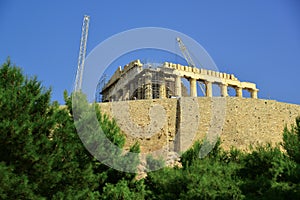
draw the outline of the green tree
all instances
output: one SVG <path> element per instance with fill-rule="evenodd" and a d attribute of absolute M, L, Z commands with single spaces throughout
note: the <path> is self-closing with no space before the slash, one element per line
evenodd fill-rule
<path fill-rule="evenodd" d="M 50 99 L 51 95 L 51 90 L 44 88 L 36 78 L 26 78 L 22 73 L 21 69 L 11 64 L 9 60 L 0 67 L 0 71 L 0 180 L 0 199 L 97 199 L 117 188 L 126 184 L 131 196 L 137 194 L 142 196 L 144 194 L 143 183 L 135 180 L 135 175 L 120 172 L 104 165 L 94 158 L 86 149 L 83 145 L 78 135 L 74 125 L 74 117 L 80 117 L 79 123 L 87 122 L 91 117 L 89 111 L 83 111 L 79 116 L 73 116 L 72 103 L 72 98 L 65 93 L 66 106 L 60 106 L 57 102 L 51 103 Z M 108 138 L 121 149 L 124 145 L 125 139 L 114 121 L 97 111 L 96 115 Z M 131 163 L 131 167 L 137 166 L 138 158 L 133 156 L 129 158 L 117 151 L 119 157 L 126 157 L 122 161 Z M 139 145 L 134 145 L 130 151 L 139 152 Z M 89 107 L 95 106 L 84 104 Z"/>
<path fill-rule="evenodd" d="M 58 104 L 50 102 L 51 91 L 43 87 L 36 77 L 32 78 L 26 78 L 22 73 L 20 68 L 11 65 L 9 60 L 0 67 L 0 128 L 1 132 L 0 137 L 0 159 L 3 176 L 10 180 L 5 184 L 12 186 L 9 190 L 3 190 L 0 195 L 10 198 L 25 199 L 31 199 L 34 197 L 77 199 L 75 198 L 96 197 L 100 195 L 97 190 L 98 184 L 98 174 L 93 173 L 92 159 L 83 146 L 77 135 L 71 118 L 70 118 L 68 110 L 60 108 Z"/>
<path fill-rule="evenodd" d="M 249 153 L 244 153 L 240 158 L 242 166 L 238 173 L 243 182 L 241 189 L 248 199 L 300 199 L 300 148 L 300 120 L 299 116 L 296 120 L 296 126 L 293 125 L 290 131 L 286 126 L 283 132 L 283 139 L 282 146 L 285 151 L 282 151 L 278 145 L 273 147 L 269 144 L 262 146 L 258 146 Z"/>
<path fill-rule="evenodd" d="M 151 191 L 147 195 L 151 199 L 240 199 L 244 197 L 239 187 L 240 183 L 239 179 L 236 174 L 239 165 L 228 158 L 231 157 L 219 148 L 220 142 L 215 146 L 208 156 L 202 159 L 199 158 L 199 153 L 203 143 L 199 142 L 196 142 L 191 149 L 185 152 L 182 156 L 182 160 L 183 168 L 166 168 L 153 172 L 149 173 L 145 180 L 147 189 Z"/>
<path fill-rule="evenodd" d="M 290 130 L 286 127 L 285 127 L 283 135 L 283 144 L 282 144 L 287 153 L 293 161 L 294 160 L 296 163 L 300 164 L 300 116 L 296 118 L 296 125 L 292 125 L 291 129 Z"/>

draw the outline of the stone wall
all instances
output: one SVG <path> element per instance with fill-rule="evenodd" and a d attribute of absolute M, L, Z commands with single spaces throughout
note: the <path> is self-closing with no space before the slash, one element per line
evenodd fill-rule
<path fill-rule="evenodd" d="M 139 141 L 143 153 L 152 152 L 167 147 L 171 150 L 176 149 L 180 151 L 185 151 L 195 140 L 202 139 L 208 134 L 217 134 L 221 136 L 222 146 L 224 149 L 228 149 L 232 146 L 244 150 L 249 148 L 249 145 L 263 144 L 268 142 L 274 144 L 282 141 L 282 133 L 285 125 L 289 126 L 295 122 L 295 118 L 300 115 L 300 105 L 288 104 L 270 100 L 229 97 L 193 97 L 183 97 L 179 99 L 160 99 L 102 103 L 99 104 L 103 112 L 116 119 L 120 127 L 124 132 L 126 136 L 126 147 L 132 145 L 135 141 Z M 147 132 L 147 134 L 139 134 L 143 132 Z"/>

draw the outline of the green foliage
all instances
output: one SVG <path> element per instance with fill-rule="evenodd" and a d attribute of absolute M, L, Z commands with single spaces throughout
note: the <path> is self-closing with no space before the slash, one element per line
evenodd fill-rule
<path fill-rule="evenodd" d="M 241 182 L 236 175 L 236 171 L 239 166 L 234 163 L 230 163 L 228 164 L 220 161 L 218 162 L 212 159 L 205 159 L 201 160 L 197 160 L 194 164 L 187 168 L 186 173 L 183 175 L 188 179 L 186 180 L 187 186 L 187 192 L 181 194 L 181 199 L 239 199 L 243 198 L 242 191 L 238 188 Z"/>
<path fill-rule="evenodd" d="M 36 78 L 26 78 L 18 67 L 11 65 L 9 59 L 0 69 L 0 199 L 166 199 L 300 199 L 300 116 L 296 120 L 296 125 L 290 128 L 284 128 L 282 149 L 278 146 L 265 145 L 257 147 L 249 153 L 236 150 L 224 151 L 220 148 L 220 139 L 213 148 L 207 141 L 195 143 L 192 148 L 181 155 L 182 167 L 170 168 L 166 167 L 157 171 L 149 172 L 147 178 L 140 180 L 135 180 L 135 174 L 122 172 L 107 166 L 97 160 L 93 156 L 109 162 L 123 170 L 136 169 L 139 162 L 138 154 L 140 149 L 137 143 L 132 146 L 129 152 L 122 152 L 125 142 L 125 138 L 115 121 L 102 113 L 97 104 L 91 105 L 86 101 L 86 97 L 80 93 L 76 93 L 69 97 L 66 91 L 64 94 L 66 106 L 59 106 L 56 102 L 50 103 L 51 90 L 44 88 Z M 148 168 L 158 168 L 164 163 L 151 157 L 147 157 Z M 200 159 L 199 155 L 212 148 L 212 151 L 205 157 Z"/>
<path fill-rule="evenodd" d="M 173 168 L 166 168 L 168 167 L 160 169 L 160 170 L 148 173 L 148 175 L 145 180 L 146 185 L 146 189 L 150 192 L 147 195 L 147 199 L 177 199 L 180 195 L 180 193 L 186 191 L 186 185 L 185 178 L 182 173 L 182 170 L 177 168 L 171 169 Z"/>
<path fill-rule="evenodd" d="M 181 159 L 182 165 L 185 169 L 186 168 L 191 165 L 192 165 L 194 161 L 199 159 L 199 153 L 202 145 L 200 141 L 196 141 L 190 149 L 189 149 L 181 155 Z"/>
<path fill-rule="evenodd" d="M 283 135 L 283 146 L 292 160 L 293 160 L 299 164 L 300 164 L 300 117 L 297 117 L 296 120 L 296 126 L 293 125 L 290 131 L 287 127 L 285 127 Z"/>
<path fill-rule="evenodd" d="M 5 163 L 1 162 L 0 165 L 0 199 L 18 199 L 22 198 L 35 199 L 41 198 L 41 197 L 35 194 L 30 184 L 29 183 L 27 176 L 23 175 L 17 175 L 14 173 L 14 169 L 12 167 L 8 167 Z"/>
<path fill-rule="evenodd" d="M 299 118 L 297 118 L 297 127 L 292 127 L 291 131 L 284 129 L 283 144 L 287 154 L 281 150 L 279 146 L 272 147 L 271 145 L 259 146 L 255 148 L 249 153 L 239 151 L 232 148 L 229 152 L 222 151 L 218 143 L 208 155 L 208 156 L 202 159 L 199 158 L 199 152 L 204 144 L 200 142 L 196 142 L 192 147 L 181 156 L 183 168 L 173 168 L 175 169 L 166 168 L 155 172 L 149 173 L 145 180 L 146 188 L 150 191 L 147 197 L 150 199 L 245 199 L 300 199 L 300 193 L 299 164 L 297 160 L 299 153 L 299 145 L 298 141 L 299 129 Z"/>
<path fill-rule="evenodd" d="M 82 101 L 76 116 L 74 116 L 72 105 L 72 98 L 65 93 L 66 107 L 61 107 L 56 102 L 50 103 L 51 91 L 44 88 L 36 78 L 25 78 L 19 67 L 12 66 L 8 60 L 0 69 L 0 161 L 0 199 L 97 199 L 101 197 L 100 193 L 102 193 L 107 186 L 119 188 L 123 184 L 128 184 L 132 196 L 137 191 L 139 195 L 143 193 L 143 184 L 134 180 L 135 174 L 121 173 L 102 164 L 93 157 L 86 149 L 83 145 L 78 135 L 74 125 L 74 119 L 77 118 L 79 123 L 89 122 L 95 114 L 94 105 L 89 105 L 86 101 Z M 117 126 L 115 121 L 109 120 L 107 116 L 102 115 L 98 109 L 96 109 L 97 123 L 100 123 L 107 137 L 118 147 L 122 148 L 125 142 L 125 138 Z M 134 168 L 138 162 L 138 156 L 126 160 L 126 155 L 121 154 L 121 149 L 114 152 L 118 158 L 125 157 L 124 162 L 129 162 Z M 131 147 L 131 151 L 139 153 L 139 145 L 137 144 Z M 88 126 L 82 126 L 82 128 L 92 131 Z"/>
<path fill-rule="evenodd" d="M 5 190 L 1 191 L 1 195 L 11 198 L 22 199 L 31 199 L 34 193 L 35 197 L 77 199 L 83 198 L 87 196 L 96 197 L 100 195 L 96 190 L 98 186 L 98 174 L 93 173 L 92 157 L 87 152 L 81 143 L 74 128 L 73 121 L 69 114 L 68 110 L 59 108 L 57 103 L 50 103 L 50 97 L 51 91 L 44 88 L 36 78 L 29 79 L 24 77 L 20 69 L 15 66 L 11 66 L 10 62 L 6 62 L 0 69 L 0 111 L 0 128 L 1 132 L 0 137 L 0 162 L 2 162 L 2 170 L 6 171 L 5 177 L 12 181 L 5 184 L 12 186 L 9 190 Z M 17 188 L 24 191 L 18 193 Z"/>
<path fill-rule="evenodd" d="M 286 152 L 281 151 L 279 146 L 271 147 L 270 145 L 260 146 L 255 149 L 250 153 L 243 154 L 240 159 L 242 166 L 238 173 L 243 183 L 241 186 L 242 191 L 249 199 L 300 199 L 300 167 L 299 163 L 300 147 L 299 149 L 300 141 L 300 120 L 299 116 L 296 120 L 296 126 L 292 126 L 291 131 L 285 128 L 283 134 L 283 141 L 282 146 Z"/>
<path fill-rule="evenodd" d="M 162 168 L 165 164 L 163 159 L 156 159 L 150 154 L 146 156 L 146 168 L 148 171 L 155 170 Z"/>
<path fill-rule="evenodd" d="M 202 141 L 204 142 L 196 141 L 193 145 L 193 146 L 181 155 L 181 158 L 182 166 L 185 168 L 193 164 L 193 162 L 199 160 L 201 151 L 205 148 L 210 149 L 212 149 L 211 150 L 207 156 L 208 158 L 217 159 L 219 155 L 220 156 L 222 155 L 220 147 L 220 140 L 219 138 L 215 145 L 210 144 L 208 141 Z"/>
<path fill-rule="evenodd" d="M 182 160 L 183 168 L 165 168 L 148 174 L 146 181 L 146 188 L 151 191 L 149 194 L 149 199 L 228 199 L 238 199 L 243 198 L 242 192 L 239 188 L 240 182 L 236 176 L 236 172 L 239 166 L 237 163 L 223 161 L 224 153 L 220 151 L 219 142 L 217 144 L 210 154 L 206 158 L 202 159 L 199 158 L 199 152 L 203 143 L 196 142 L 191 149 L 190 149 L 182 155 Z"/>
<path fill-rule="evenodd" d="M 135 181 L 131 183 L 127 183 L 129 182 L 125 180 L 122 180 L 117 183 L 118 184 L 113 185 L 109 183 L 104 187 L 103 192 L 101 195 L 101 199 L 105 199 L 109 200 L 113 199 L 136 200 L 140 200 L 145 198 L 145 190 L 144 185 L 142 180 L 138 181 Z"/>
<path fill-rule="evenodd" d="M 278 147 L 273 148 L 269 145 L 257 147 L 253 152 L 249 153 L 243 155 L 241 159 L 242 168 L 240 169 L 238 173 L 240 177 L 243 181 L 241 188 L 244 194 L 251 198 L 272 198 L 279 197 L 277 193 L 276 196 L 270 196 L 270 191 L 274 190 L 274 186 L 283 181 L 287 181 L 287 177 L 293 165 L 286 156 L 282 153 Z"/>

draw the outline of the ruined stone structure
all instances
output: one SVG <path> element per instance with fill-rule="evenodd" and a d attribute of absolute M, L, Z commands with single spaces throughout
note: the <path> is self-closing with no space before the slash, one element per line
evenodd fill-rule
<path fill-rule="evenodd" d="M 228 74 L 210 70 L 202 69 L 166 62 L 162 64 L 142 64 L 138 59 L 124 66 L 124 68 L 119 67 L 108 82 L 102 89 L 102 102 L 139 99 L 161 99 L 173 97 L 184 97 L 186 96 L 197 97 L 197 82 L 201 83 L 205 85 L 205 96 L 209 97 L 213 97 L 213 89 L 212 85 L 215 84 L 220 87 L 221 94 L 220 96 L 224 97 L 228 96 L 228 87 L 232 87 L 235 89 L 237 97 L 242 97 L 242 91 L 247 89 L 250 93 L 252 98 L 256 99 L 258 91 L 256 84 L 248 82 L 241 82 L 232 74 Z M 187 79 L 189 82 L 189 88 L 190 94 L 187 94 L 187 88 L 182 84 L 182 79 Z"/>
<path fill-rule="evenodd" d="M 119 67 L 108 82 L 102 89 L 101 93 L 103 102 L 112 101 L 132 100 L 137 99 L 148 99 L 169 98 L 176 95 L 176 91 L 180 91 L 180 96 L 188 96 L 187 90 L 184 85 L 180 82 L 177 83 L 180 84 L 179 88 L 175 88 L 175 81 L 177 76 L 174 74 L 174 70 L 167 68 L 163 68 L 154 63 L 142 64 L 138 59 L 124 66 L 124 68 Z"/>
<path fill-rule="evenodd" d="M 167 62 L 160 64 L 142 64 L 138 59 L 124 66 L 124 68 L 119 67 L 108 82 L 104 86 L 101 91 L 103 102 L 99 104 L 102 111 L 112 118 L 116 119 L 119 126 L 126 136 L 126 147 L 133 145 L 137 140 L 140 144 L 142 154 L 160 150 L 171 152 L 182 152 L 186 150 L 197 140 L 202 140 L 209 137 L 220 136 L 223 148 L 228 149 L 233 146 L 239 149 L 247 149 L 251 145 L 267 143 L 275 144 L 282 141 L 282 133 L 285 125 L 293 124 L 296 117 L 300 115 L 300 106 L 296 105 L 277 102 L 273 100 L 257 99 L 258 90 L 254 83 L 240 81 L 233 75 L 204 69 L 200 69 Z M 197 82 L 205 86 L 205 97 L 198 97 L 197 89 Z M 213 84 L 220 86 L 220 96 L 213 95 Z M 228 97 L 228 87 L 235 88 L 236 97 Z M 243 90 L 248 90 L 252 98 L 243 98 Z M 182 79 L 188 80 L 189 84 L 188 88 L 182 83 Z M 140 101 L 125 101 L 137 99 L 144 99 Z"/>

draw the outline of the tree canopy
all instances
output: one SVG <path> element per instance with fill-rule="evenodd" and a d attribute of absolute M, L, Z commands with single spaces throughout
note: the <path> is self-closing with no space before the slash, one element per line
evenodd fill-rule
<path fill-rule="evenodd" d="M 71 97 L 65 93 L 66 106 L 60 106 L 57 102 L 51 103 L 51 90 L 43 87 L 36 77 L 30 78 L 25 77 L 20 68 L 12 65 L 9 60 L 0 67 L 0 71 L 0 149 L 0 199 L 88 199 L 97 199 L 103 197 L 108 197 L 112 192 L 112 186 L 121 189 L 126 188 L 126 196 L 136 196 L 143 197 L 143 187 L 138 187 L 140 182 L 134 180 L 135 175 L 131 174 L 123 173 L 103 165 L 90 154 L 83 145 L 76 131 L 72 114 Z M 101 114 L 99 109 L 96 109 L 98 118 L 108 138 L 121 148 L 123 147 L 125 139 L 116 125 L 115 121 L 109 120 L 107 116 Z M 133 146 L 132 151 L 139 151 L 139 146 Z M 89 116 L 81 115 L 82 121 Z M 122 197 L 123 193 L 118 196 Z"/>

